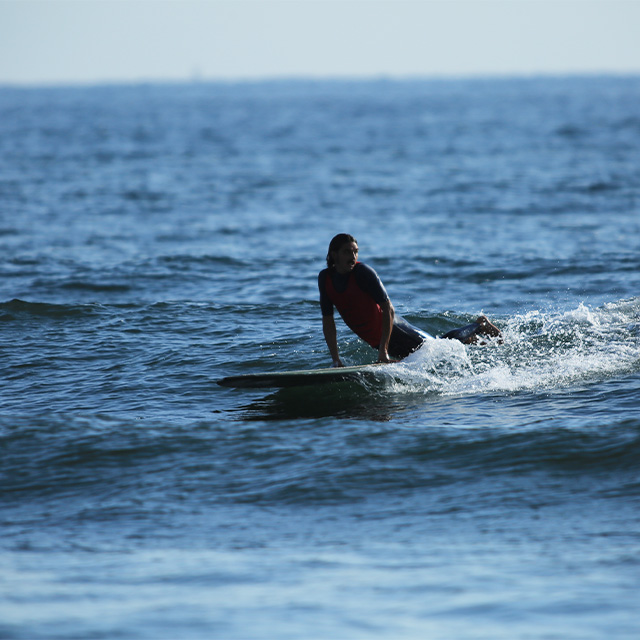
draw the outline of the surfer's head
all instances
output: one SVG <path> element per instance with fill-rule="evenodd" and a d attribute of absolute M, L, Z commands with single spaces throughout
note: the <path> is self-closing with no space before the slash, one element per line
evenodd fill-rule
<path fill-rule="evenodd" d="M 358 247 L 356 239 L 349 234 L 342 233 L 337 235 L 331 240 L 326 260 L 328 268 L 335 268 L 340 272 L 346 273 L 350 271 L 355 265 L 358 253 Z"/>

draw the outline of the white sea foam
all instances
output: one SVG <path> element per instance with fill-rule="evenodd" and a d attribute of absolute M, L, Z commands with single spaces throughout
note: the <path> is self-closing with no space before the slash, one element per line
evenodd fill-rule
<path fill-rule="evenodd" d="M 640 369 L 640 336 L 629 328 L 636 326 L 640 310 L 640 298 L 610 304 L 593 309 L 583 304 L 574 309 L 560 312 L 533 311 L 510 319 L 503 323 L 503 344 L 491 339 L 485 346 L 466 346 L 454 340 L 428 340 L 420 349 L 394 368 L 394 391 L 435 392 L 446 395 L 504 392 L 513 393 L 522 391 L 549 390 L 602 380 L 614 376 L 627 374 Z"/>

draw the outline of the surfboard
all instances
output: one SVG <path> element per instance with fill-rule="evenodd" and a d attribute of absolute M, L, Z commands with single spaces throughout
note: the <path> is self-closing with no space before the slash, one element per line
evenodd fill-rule
<path fill-rule="evenodd" d="M 248 374 L 224 377 L 216 382 L 221 386 L 239 388 L 277 388 L 316 385 L 348 381 L 358 381 L 375 380 L 380 374 L 380 367 L 385 365 L 373 364 L 346 367 L 314 369 Z"/>

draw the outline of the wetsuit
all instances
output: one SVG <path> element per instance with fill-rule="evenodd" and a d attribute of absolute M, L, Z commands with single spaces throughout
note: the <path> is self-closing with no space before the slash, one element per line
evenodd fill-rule
<path fill-rule="evenodd" d="M 332 316 L 335 307 L 351 330 L 373 347 L 378 349 L 382 334 L 382 306 L 389 298 L 383 285 L 375 271 L 365 263 L 357 262 L 353 270 L 348 274 L 339 274 L 333 269 L 325 269 L 320 272 L 318 279 L 322 316 Z M 425 339 L 432 337 L 413 326 L 396 314 L 387 351 L 391 357 L 400 359 L 405 357 L 420 347 Z"/>

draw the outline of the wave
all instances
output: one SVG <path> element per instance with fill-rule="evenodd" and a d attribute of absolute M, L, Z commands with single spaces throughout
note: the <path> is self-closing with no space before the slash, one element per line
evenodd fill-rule
<path fill-rule="evenodd" d="M 259 462 L 248 455 L 245 461 L 246 478 L 251 476 L 250 469 L 261 470 L 264 480 L 258 484 L 247 482 L 233 485 L 231 497 L 242 502 L 276 502 L 299 503 L 323 501 L 350 502 L 387 494 L 406 494 L 433 488 L 451 496 L 456 487 L 471 484 L 489 493 L 496 492 L 508 499 L 509 491 L 504 491 L 503 481 L 509 482 L 510 478 L 537 477 L 554 478 L 560 486 L 562 478 L 581 477 L 593 493 L 604 497 L 637 496 L 640 488 L 635 471 L 637 457 L 640 453 L 640 426 L 637 422 L 619 429 L 618 433 L 603 433 L 564 429 L 508 432 L 486 429 L 476 433 L 429 430 L 400 433 L 392 428 L 363 435 L 352 432 L 333 448 L 331 455 L 321 456 L 308 446 L 297 457 L 293 450 L 273 452 L 273 457 L 262 451 Z M 562 500 L 561 493 L 549 499 Z"/>
<path fill-rule="evenodd" d="M 640 421 L 626 421 L 606 429 L 539 428 L 503 429 L 458 429 L 442 426 L 425 429 L 403 429 L 394 424 L 344 422 L 338 430 L 334 422 L 300 421 L 283 430 L 283 424 L 227 428 L 228 424 L 213 420 L 186 425 L 120 420 L 104 416 L 67 416 L 13 419 L 0 418 L 4 479 L 3 504 L 40 504 L 50 513 L 52 500 L 78 499 L 81 510 L 87 509 L 87 498 L 96 514 L 105 509 L 141 511 L 146 500 L 162 503 L 167 492 L 175 499 L 203 502 L 281 504 L 347 503 L 387 495 L 406 495 L 432 488 L 448 496 L 471 484 L 510 499 L 514 497 L 506 484 L 518 477 L 515 499 L 523 499 L 519 493 L 526 477 L 562 488 L 549 491 L 549 499 L 562 500 L 568 491 L 587 492 L 602 498 L 639 496 L 637 461 L 640 454 Z"/>
<path fill-rule="evenodd" d="M 18 299 L 14 299 L 0 304 L 0 319 L 9 320 L 27 316 L 59 319 L 86 316 L 92 316 L 102 312 L 106 308 L 102 305 L 97 303 L 81 304 L 60 304 L 40 302 L 31 302 Z"/>
<path fill-rule="evenodd" d="M 505 342 L 466 347 L 456 341 L 432 340 L 402 364 L 380 367 L 381 383 L 371 386 L 336 385 L 322 393 L 308 389 L 278 392 L 234 410 L 225 410 L 198 422 L 183 415 L 182 420 L 121 418 L 114 415 L 44 414 L 33 416 L 0 415 L 0 448 L 3 452 L 4 502 L 19 504 L 40 500 L 50 509 L 50 501 L 80 498 L 77 504 L 113 504 L 115 511 L 137 507 L 119 502 L 118 495 L 139 494 L 141 476 L 151 497 L 170 493 L 182 500 L 267 504 L 349 503 L 386 496 L 421 494 L 430 487 L 451 494 L 482 482 L 484 491 L 503 492 L 506 500 L 522 499 L 507 487 L 513 477 L 544 478 L 544 482 L 564 486 L 567 478 L 581 479 L 577 491 L 589 491 L 601 498 L 638 496 L 637 461 L 640 455 L 640 422 L 637 411 L 637 386 L 603 385 L 589 391 L 581 419 L 572 423 L 555 415 L 543 422 L 535 405 L 542 403 L 549 414 L 583 387 L 640 372 L 640 297 L 592 308 L 582 305 L 567 311 L 535 311 L 500 320 Z M 53 305 L 13 301 L 0 305 L 1 311 L 56 317 L 101 313 L 99 305 Z M 491 394 L 501 398 L 499 411 L 509 415 L 497 425 L 486 399 Z M 606 413 L 587 421 L 583 414 L 601 403 Z M 471 419 L 465 423 L 464 412 L 468 407 Z M 414 411 L 409 421 L 401 416 Z M 566 415 L 577 405 L 569 404 Z"/>

